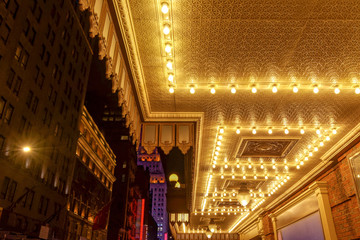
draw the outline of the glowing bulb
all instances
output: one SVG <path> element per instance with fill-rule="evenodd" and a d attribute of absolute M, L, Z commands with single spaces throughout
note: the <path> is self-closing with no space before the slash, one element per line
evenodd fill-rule
<path fill-rule="evenodd" d="M 300 166 L 298 165 L 295 167 L 298 169 L 300 169 Z"/>
<path fill-rule="evenodd" d="M 257 179 L 257 176 L 255 174 L 254 179 Z"/>
<path fill-rule="evenodd" d="M 334 128 L 332 131 L 333 134 L 336 134 L 337 132 L 336 128 L 335 130 Z"/>
<path fill-rule="evenodd" d="M 219 151 L 220 149 L 220 147 L 218 145 L 215 149 Z"/>
<path fill-rule="evenodd" d="M 214 155 L 215 153 L 215 155 L 219 155 L 219 152 L 215 151 Z"/>
<path fill-rule="evenodd" d="M 30 152 L 31 150 L 31 148 L 27 146 L 23 148 L 23 151 L 26 152 Z"/>
<path fill-rule="evenodd" d="M 254 85 L 251 90 L 253 92 L 251 93 L 256 93 L 257 91 L 256 87 Z"/>
<path fill-rule="evenodd" d="M 171 72 L 168 76 L 168 80 L 171 82 L 173 82 L 174 78 L 174 76 Z"/>
<path fill-rule="evenodd" d="M 297 85 L 294 85 L 293 88 L 293 92 L 296 93 L 298 92 L 298 88 Z"/>
<path fill-rule="evenodd" d="M 236 134 L 240 134 L 240 128 L 237 128 L 236 130 Z"/>
<path fill-rule="evenodd" d="M 221 175 L 221 179 L 224 179 L 224 177 L 225 176 Z"/>
<path fill-rule="evenodd" d="M 285 169 L 288 170 L 288 166 L 286 165 L 285 164 Z"/>
<path fill-rule="evenodd" d="M 317 86 L 314 86 L 313 92 L 316 94 L 320 91 L 319 90 Z"/>
<path fill-rule="evenodd" d="M 219 131 L 219 133 L 223 134 L 224 132 L 224 128 L 220 128 Z"/>
<path fill-rule="evenodd" d="M 289 132 L 288 128 L 285 128 L 284 132 L 285 134 L 289 134 Z"/>
<path fill-rule="evenodd" d="M 256 128 L 253 128 L 252 130 L 252 134 L 256 134 Z"/>
<path fill-rule="evenodd" d="M 235 179 L 235 177 L 236 176 L 232 175 L 232 179 Z"/>
<path fill-rule="evenodd" d="M 318 151 L 318 147 L 315 147 L 314 150 L 316 153 Z"/>
<path fill-rule="evenodd" d="M 165 44 L 165 52 L 170 53 L 171 51 L 171 45 L 169 44 Z"/>
<path fill-rule="evenodd" d="M 238 163 L 236 167 L 239 168 L 240 168 L 240 165 Z"/>
<path fill-rule="evenodd" d="M 358 87 L 355 88 L 355 93 L 358 94 L 360 94 L 360 88 Z"/>
<path fill-rule="evenodd" d="M 305 132 L 303 128 L 301 128 L 300 131 L 301 134 L 304 134 Z"/>
<path fill-rule="evenodd" d="M 310 157 L 314 155 L 313 154 L 312 152 L 308 152 L 310 153 L 308 154 Z"/>
<path fill-rule="evenodd" d="M 275 93 L 278 91 L 277 86 L 275 84 L 272 88 L 272 92 Z"/>
<path fill-rule="evenodd" d="M 260 167 L 262 169 L 264 169 L 264 165 L 262 163 Z"/>
<path fill-rule="evenodd" d="M 246 176 L 244 174 L 243 179 L 246 179 Z"/>
<path fill-rule="evenodd" d="M 219 135 L 221 136 L 218 136 L 218 139 L 221 140 L 223 139 L 223 136 Z"/>
<path fill-rule="evenodd" d="M 322 141 L 318 144 L 321 146 L 324 146 L 324 143 Z"/>
<path fill-rule="evenodd" d="M 162 13 L 167 14 L 169 10 L 169 8 L 168 4 L 164 2 L 163 4 L 162 2 L 161 9 Z"/>
<path fill-rule="evenodd" d="M 269 176 L 265 175 L 265 179 L 268 179 L 268 177 Z"/>
<path fill-rule="evenodd" d="M 216 156 L 214 156 L 214 160 L 217 160 L 219 158 Z"/>
<path fill-rule="evenodd" d="M 337 86 L 334 90 L 335 94 L 339 94 L 340 92 L 340 90 Z"/>
<path fill-rule="evenodd" d="M 194 87 L 191 87 L 190 89 L 190 93 L 193 94 L 195 93 L 195 91 Z"/>
<path fill-rule="evenodd" d="M 225 165 L 226 170 L 228 167 L 228 165 Z"/>
<path fill-rule="evenodd" d="M 304 162 L 302 161 L 300 161 L 300 165 L 304 165 Z"/>
<path fill-rule="evenodd" d="M 321 133 L 320 129 L 316 129 L 316 134 L 318 135 L 322 134 Z"/>
<path fill-rule="evenodd" d="M 215 94 L 216 91 L 215 88 L 211 88 L 210 90 L 211 94 Z"/>
<path fill-rule="evenodd" d="M 170 32 L 170 26 L 167 24 L 165 24 L 163 29 L 163 33 L 166 35 L 168 35 Z"/>
<path fill-rule="evenodd" d="M 171 60 L 168 60 L 166 66 L 169 70 L 172 70 L 173 69 L 173 65 Z"/>
<path fill-rule="evenodd" d="M 219 145 L 221 145 L 221 141 L 217 141 L 217 145 L 221 146 Z"/>
<path fill-rule="evenodd" d="M 252 167 L 251 163 L 250 165 L 249 163 L 248 168 L 251 169 Z"/>
<path fill-rule="evenodd" d="M 326 136 L 326 141 L 330 141 L 330 137 L 328 136 Z"/>
<path fill-rule="evenodd" d="M 310 158 L 306 157 L 304 159 L 305 161 L 309 161 L 307 160 Z"/>
<path fill-rule="evenodd" d="M 231 93 L 235 94 L 236 92 L 236 88 L 234 87 L 231 88 Z"/>
<path fill-rule="evenodd" d="M 273 132 L 271 128 L 269 128 L 268 131 L 269 134 L 272 134 Z"/>
<path fill-rule="evenodd" d="M 169 90 L 170 93 L 174 93 L 174 88 L 172 87 L 170 87 Z"/>

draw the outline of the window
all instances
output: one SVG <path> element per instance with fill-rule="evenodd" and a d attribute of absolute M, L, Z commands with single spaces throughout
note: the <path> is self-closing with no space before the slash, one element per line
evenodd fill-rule
<path fill-rule="evenodd" d="M 22 81 L 23 80 L 19 77 L 18 76 L 14 86 L 13 91 L 13 92 L 17 97 L 18 95 L 21 87 Z"/>
<path fill-rule="evenodd" d="M 26 100 L 26 104 L 29 109 L 30 107 L 32 102 L 33 96 L 33 94 L 34 96 L 33 91 L 29 90 L 28 96 L 27 96 Z"/>
<path fill-rule="evenodd" d="M 2 96 L 0 99 L 0 120 L 2 117 L 5 109 L 6 101 Z"/>
<path fill-rule="evenodd" d="M 7 87 L 10 89 L 12 88 L 12 85 L 15 77 L 15 73 L 13 69 L 10 69 L 9 77 L 8 78 L 6 82 Z"/>
<path fill-rule="evenodd" d="M 1 32 L 1 39 L 3 40 L 4 44 L 6 44 L 9 36 L 10 34 L 11 29 L 10 28 L 6 23 L 5 25 Z"/>
<path fill-rule="evenodd" d="M 36 98 L 35 96 L 34 101 L 32 105 L 31 111 L 35 114 L 36 112 L 39 100 L 37 96 Z"/>
<path fill-rule="evenodd" d="M 6 177 L 5 177 L 3 182 L 2 185 L 1 191 L 0 194 L 0 199 L 5 199 L 7 194 L 8 189 L 10 181 L 10 178 Z"/>
<path fill-rule="evenodd" d="M 47 51 L 46 53 L 44 62 L 46 66 L 48 66 L 50 61 L 50 53 Z"/>
<path fill-rule="evenodd" d="M 21 61 L 21 57 L 23 49 L 23 46 L 19 43 L 16 49 L 15 54 L 15 60 L 19 62 Z"/>
<path fill-rule="evenodd" d="M 37 65 L 35 68 L 35 72 L 34 79 L 35 83 L 37 83 L 39 78 L 40 73 L 40 69 Z"/>
<path fill-rule="evenodd" d="M 23 28 L 24 32 L 24 35 L 27 36 L 29 32 L 30 28 L 30 22 L 27 18 L 26 20 L 26 23 L 24 25 L 24 30 Z"/>
<path fill-rule="evenodd" d="M 28 36 L 28 39 L 31 44 L 32 45 L 33 45 L 35 40 L 36 34 L 36 32 L 34 28 L 31 28 L 31 30 Z"/>
<path fill-rule="evenodd" d="M 16 0 L 12 0 L 14 1 L 11 1 L 9 8 L 9 11 L 13 18 L 15 19 L 19 8 L 19 5 Z"/>
<path fill-rule="evenodd" d="M 23 52 L 21 63 L 21 67 L 25 69 L 26 69 L 29 57 L 29 53 L 25 50 Z"/>
<path fill-rule="evenodd" d="M 9 186 L 9 190 L 8 195 L 7 197 L 8 201 L 13 201 L 17 186 L 17 182 L 13 180 L 12 181 Z"/>
<path fill-rule="evenodd" d="M 18 130 L 19 133 L 22 134 L 25 128 L 26 121 L 27 121 L 25 117 L 23 115 L 20 121 L 20 124 Z"/>
<path fill-rule="evenodd" d="M 29 208 L 27 209 L 31 210 L 33 202 L 34 194 L 35 194 L 34 191 L 30 190 L 29 188 L 25 188 L 26 194 L 23 202 L 22 205 L 25 208 Z"/>
<path fill-rule="evenodd" d="M 42 12 L 43 12 L 41 8 L 39 7 L 38 7 L 36 12 L 35 13 L 35 17 L 38 22 L 40 22 L 42 16 Z"/>
<path fill-rule="evenodd" d="M 40 76 L 38 83 L 39 88 L 42 89 L 45 78 L 45 75 L 42 73 Z"/>
<path fill-rule="evenodd" d="M 14 108 L 10 103 L 7 107 L 4 118 L 4 123 L 9 124 L 10 124 L 11 119 L 13 114 Z"/>

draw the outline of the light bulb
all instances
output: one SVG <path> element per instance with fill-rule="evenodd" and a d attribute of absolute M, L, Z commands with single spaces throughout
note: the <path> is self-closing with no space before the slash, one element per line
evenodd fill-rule
<path fill-rule="evenodd" d="M 257 179 L 257 176 L 255 174 L 254 179 Z"/>
<path fill-rule="evenodd" d="M 304 162 L 302 161 L 300 161 L 300 165 L 304 165 Z"/>
<path fill-rule="evenodd" d="M 195 93 L 195 91 L 194 87 L 191 87 L 190 89 L 190 93 L 193 94 Z"/>
<path fill-rule="evenodd" d="M 318 135 L 322 134 L 321 133 L 320 129 L 316 129 L 316 134 Z"/>
<path fill-rule="evenodd" d="M 174 78 L 174 76 L 171 72 L 168 76 L 168 80 L 171 82 L 173 82 Z"/>
<path fill-rule="evenodd" d="M 293 88 L 293 92 L 296 93 L 298 92 L 298 88 L 297 85 L 294 85 Z"/>
<path fill-rule="evenodd" d="M 214 156 L 214 160 L 217 160 L 219 158 L 216 156 Z"/>
<path fill-rule="evenodd" d="M 165 43 L 165 52 L 170 53 L 171 51 L 171 45 L 167 43 L 166 45 Z"/>
<path fill-rule="evenodd" d="M 164 2 L 163 4 L 162 2 L 161 9 L 162 13 L 167 14 L 169 10 L 169 8 L 168 4 Z"/>
<path fill-rule="evenodd" d="M 272 88 L 272 92 L 275 93 L 278 91 L 277 86 L 275 84 Z"/>
<path fill-rule="evenodd" d="M 310 153 L 308 154 L 310 157 L 314 155 L 313 154 L 312 152 L 308 152 Z"/>
<path fill-rule="evenodd" d="M 252 134 L 256 134 L 256 128 L 253 128 L 252 130 Z"/>
<path fill-rule="evenodd" d="M 337 86 L 334 90 L 335 95 L 336 94 L 339 94 L 340 92 L 340 90 Z"/>
<path fill-rule="evenodd" d="M 226 170 L 228 167 L 227 163 L 225 166 Z"/>
<path fill-rule="evenodd" d="M 250 165 L 249 163 L 248 168 L 251 169 L 252 167 L 251 163 Z"/>
<path fill-rule="evenodd" d="M 221 179 L 224 179 L 224 177 L 225 176 L 221 175 Z"/>
<path fill-rule="evenodd" d="M 316 153 L 318 151 L 318 147 L 315 147 L 314 150 Z"/>
<path fill-rule="evenodd" d="M 244 174 L 243 179 L 246 179 L 246 176 Z"/>
<path fill-rule="evenodd" d="M 326 141 L 330 141 L 330 137 L 328 136 L 326 136 Z"/>
<path fill-rule="evenodd" d="M 268 179 L 268 177 L 269 176 L 265 175 L 265 179 Z"/>
<path fill-rule="evenodd" d="M 219 155 L 219 152 L 215 151 L 215 155 Z"/>
<path fill-rule="evenodd" d="M 167 24 L 165 24 L 163 29 L 163 33 L 166 35 L 168 35 L 170 32 L 170 26 Z"/>
<path fill-rule="evenodd" d="M 285 164 L 285 169 L 288 170 L 288 166 L 286 165 Z"/>
<path fill-rule="evenodd" d="M 336 128 L 335 130 L 334 128 L 332 131 L 333 134 L 336 134 L 337 132 Z"/>
<path fill-rule="evenodd" d="M 236 92 L 236 88 L 234 87 L 231 88 L 231 93 L 235 94 Z"/>
<path fill-rule="evenodd" d="M 260 167 L 262 169 L 264 169 L 264 165 L 262 163 Z"/>
<path fill-rule="evenodd" d="M 166 66 L 169 70 L 172 70 L 173 68 L 172 61 L 170 60 L 168 60 Z"/>
<path fill-rule="evenodd" d="M 355 93 L 358 94 L 360 94 L 360 88 L 358 87 L 355 88 Z"/>
<path fill-rule="evenodd" d="M 211 94 L 215 94 L 216 91 L 215 88 L 211 88 L 210 90 Z"/>
<path fill-rule="evenodd" d="M 289 132 L 288 128 L 285 128 L 284 131 L 285 134 L 289 134 Z"/>
<path fill-rule="evenodd" d="M 317 86 L 314 86 L 313 92 L 316 94 L 320 91 L 319 90 Z"/>
<path fill-rule="evenodd" d="M 305 132 L 303 128 L 301 128 L 300 131 L 301 134 L 304 134 Z"/>
<path fill-rule="evenodd" d="M 236 130 L 236 134 L 240 134 L 240 128 L 237 128 Z"/>
<path fill-rule="evenodd" d="M 219 131 L 222 135 L 224 132 L 224 128 L 220 128 Z"/>
<path fill-rule="evenodd" d="M 221 136 L 218 136 L 218 139 L 221 140 L 223 139 L 223 136 L 219 135 Z"/>
<path fill-rule="evenodd" d="M 240 168 L 240 165 L 238 163 L 236 167 L 239 168 Z"/>
<path fill-rule="evenodd" d="M 221 141 L 217 141 L 217 145 L 221 146 L 219 145 L 221 145 Z"/>
<path fill-rule="evenodd" d="M 251 93 L 256 93 L 257 91 L 256 87 L 254 85 L 251 90 L 253 92 Z"/>
<path fill-rule="evenodd" d="M 236 176 L 232 175 L 232 179 L 235 179 L 235 177 Z"/>
<path fill-rule="evenodd" d="M 324 143 L 321 141 L 319 144 L 319 146 L 324 146 Z"/>
<path fill-rule="evenodd" d="M 268 131 L 269 134 L 272 134 L 273 132 L 271 128 L 269 128 Z"/>
<path fill-rule="evenodd" d="M 169 90 L 170 93 L 174 93 L 174 88 L 172 87 L 170 87 Z"/>
<path fill-rule="evenodd" d="M 220 149 L 220 147 L 218 145 L 215 149 L 219 151 Z"/>

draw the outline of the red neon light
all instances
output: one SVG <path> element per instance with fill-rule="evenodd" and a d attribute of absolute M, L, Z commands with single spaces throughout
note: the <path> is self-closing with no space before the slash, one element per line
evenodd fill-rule
<path fill-rule="evenodd" d="M 169 234 L 165 233 L 164 236 L 164 240 L 167 240 L 167 235 Z"/>
<path fill-rule="evenodd" d="M 142 199 L 142 204 L 141 208 L 142 206 L 141 213 L 141 217 L 140 232 L 140 239 L 138 240 L 142 240 L 143 234 L 143 229 L 144 215 L 144 211 L 145 199 Z"/>

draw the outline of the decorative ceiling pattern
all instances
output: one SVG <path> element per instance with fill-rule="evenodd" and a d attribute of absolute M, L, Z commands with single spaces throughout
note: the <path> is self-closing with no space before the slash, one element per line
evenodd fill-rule
<path fill-rule="evenodd" d="M 145 87 L 147 93 L 140 96 L 140 103 L 148 103 L 152 113 L 177 113 L 182 114 L 203 112 L 202 129 L 199 145 L 201 149 L 195 172 L 191 229 L 204 222 L 204 218 L 224 217 L 218 228 L 227 232 L 240 221 L 255 214 L 258 207 L 266 207 L 304 176 L 322 163 L 322 158 L 329 150 L 358 124 L 360 113 L 360 96 L 353 92 L 360 83 L 360 0 L 273 0 L 256 2 L 249 0 L 171 0 L 171 21 L 173 64 L 176 69 L 176 84 L 174 93 L 169 93 L 169 85 L 165 71 L 164 50 L 160 12 L 161 1 L 128 0 L 142 69 L 141 81 L 134 82 Z M 245 208 L 238 204 L 236 189 L 244 182 L 252 195 L 249 205 Z M 217 145 L 220 127 L 224 129 L 221 145 Z M 235 93 L 229 92 L 233 85 L 236 89 Z M 298 92 L 293 92 L 294 83 L 298 88 Z M 318 94 L 313 92 L 315 85 L 319 90 Z M 189 93 L 190 87 L 194 88 L 195 94 Z M 214 94 L 210 93 L 211 86 L 216 90 Z M 333 93 L 336 87 L 341 93 Z M 258 91 L 252 93 L 254 85 Z M 275 84 L 277 92 L 272 92 Z M 251 132 L 255 127 L 256 135 Z M 284 133 L 285 127 L 290 132 Z"/>

